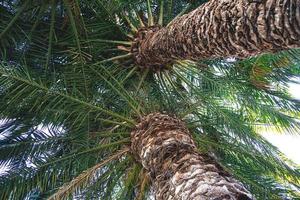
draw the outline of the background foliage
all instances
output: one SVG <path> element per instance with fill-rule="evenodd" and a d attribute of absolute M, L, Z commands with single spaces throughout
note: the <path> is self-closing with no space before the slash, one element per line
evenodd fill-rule
<path fill-rule="evenodd" d="M 141 116 L 153 112 L 165 112 L 179 116 L 185 121 L 198 144 L 200 151 L 211 154 L 250 189 L 257 199 L 299 199 L 300 172 L 299 167 L 284 157 L 281 152 L 256 132 L 259 126 L 268 125 L 291 134 L 296 134 L 299 130 L 299 102 L 291 97 L 287 92 L 287 83 L 294 77 L 299 76 L 299 50 L 292 50 L 274 55 L 266 54 L 242 61 L 233 59 L 197 61 L 177 60 L 168 70 L 150 71 L 136 66 L 126 49 L 130 48 L 132 35 L 141 22 L 150 25 L 155 22 L 165 25 L 177 16 L 195 8 L 206 1 L 165 0 L 161 1 L 117 0 L 89 0 L 85 1 L 71 0 L 1 0 L 0 5 L 0 115 L 1 119 L 0 152 L 0 166 L 6 166 L 10 169 L 0 176 L 0 199 L 56 199 L 76 197 L 81 199 L 147 199 L 151 193 L 148 175 L 129 153 L 130 132 Z"/>

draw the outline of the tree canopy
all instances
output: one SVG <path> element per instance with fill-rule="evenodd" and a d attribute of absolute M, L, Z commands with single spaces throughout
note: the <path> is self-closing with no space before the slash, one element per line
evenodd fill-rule
<path fill-rule="evenodd" d="M 138 0 L 50 0 L 46 1 L 28 0 L 0 0 L 0 117 L 2 121 L 0 137 L 0 166 L 8 166 L 9 170 L 0 176 L 0 199 L 58 199 L 72 197 L 91 199 L 145 199 L 151 195 L 148 175 L 129 152 L 130 134 L 141 117 L 151 112 L 164 112 L 175 115 L 184 120 L 194 137 L 201 152 L 207 152 L 216 157 L 223 167 L 244 183 L 257 199 L 299 199 L 300 172 L 298 166 L 288 159 L 274 146 L 258 133 L 259 126 L 269 125 L 289 134 L 299 133 L 299 120 L 300 102 L 289 95 L 287 83 L 300 74 L 300 51 L 296 49 L 273 54 L 265 54 L 243 60 L 233 58 L 223 59 L 211 59 L 198 61 L 178 60 L 162 69 L 146 69 L 135 64 L 129 52 L 134 34 L 139 27 L 158 25 L 165 26 L 176 17 L 190 11 L 206 1 Z"/>

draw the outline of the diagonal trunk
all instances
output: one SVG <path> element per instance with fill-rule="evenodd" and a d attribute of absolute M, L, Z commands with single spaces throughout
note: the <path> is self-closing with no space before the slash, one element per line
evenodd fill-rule
<path fill-rule="evenodd" d="M 157 200 L 209 200 L 221 200 L 225 199 L 238 200 L 249 200 L 254 199 L 241 183 L 236 180 L 229 174 L 209 156 L 198 153 L 192 137 L 182 121 L 174 117 L 158 113 L 154 113 L 143 118 L 131 135 L 132 139 L 132 151 L 136 158 L 150 174 L 151 180 L 155 190 L 155 195 Z"/>
<path fill-rule="evenodd" d="M 197 60 L 209 58 L 218 58 L 231 57 L 244 58 L 266 52 L 276 52 L 281 50 L 300 47 L 300 0 L 211 0 L 190 13 L 176 19 L 166 27 L 158 29 L 157 28 L 147 31 L 146 35 L 138 33 L 137 44 L 132 50 L 137 63 L 142 66 L 153 65 L 160 66 L 171 62 L 176 58 Z"/>

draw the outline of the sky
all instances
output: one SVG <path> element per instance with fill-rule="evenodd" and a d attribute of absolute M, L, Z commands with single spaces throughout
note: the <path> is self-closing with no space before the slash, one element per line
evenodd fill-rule
<path fill-rule="evenodd" d="M 299 165 L 300 165 L 300 133 L 297 135 L 284 134 L 280 133 L 275 133 L 263 131 L 262 134 L 265 138 L 275 146 L 277 146 L 281 152 L 285 154 L 291 160 Z M 289 84 L 289 88 L 290 92 L 295 98 L 300 100 L 300 78 L 297 80 L 298 84 L 293 83 Z"/>

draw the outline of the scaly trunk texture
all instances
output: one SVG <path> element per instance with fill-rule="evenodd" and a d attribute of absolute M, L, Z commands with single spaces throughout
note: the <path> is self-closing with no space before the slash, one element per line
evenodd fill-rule
<path fill-rule="evenodd" d="M 149 172 L 153 186 L 155 190 L 155 195 L 157 200 L 221 200 L 225 199 L 236 200 L 249 200 L 254 199 L 241 183 L 236 180 L 228 173 L 208 155 L 200 154 L 197 149 L 191 135 L 183 122 L 179 119 L 164 114 L 156 113 L 152 113 L 142 119 L 131 134 L 131 139 L 132 143 L 131 147 L 132 151 L 136 158 L 143 166 Z"/>
<path fill-rule="evenodd" d="M 300 47 L 300 0 L 210 0 L 210 1 L 191 12 L 176 19 L 167 26 L 159 29 L 155 28 L 146 32 L 146 34 L 138 34 L 137 43 L 132 50 L 137 64 L 144 66 L 161 66 L 170 63 L 176 59 L 186 59 L 197 60 L 209 58 L 223 58 L 230 57 L 243 58 L 267 52 L 276 52 L 282 50 Z"/>

